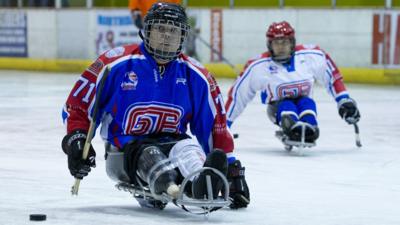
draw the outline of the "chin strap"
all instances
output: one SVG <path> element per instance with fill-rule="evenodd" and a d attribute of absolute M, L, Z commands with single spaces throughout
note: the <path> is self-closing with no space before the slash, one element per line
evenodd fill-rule
<path fill-rule="evenodd" d="M 139 37 L 143 40 L 141 41 L 145 41 L 144 38 L 142 31 L 143 30 L 139 30 L 138 35 L 139 33 Z"/>

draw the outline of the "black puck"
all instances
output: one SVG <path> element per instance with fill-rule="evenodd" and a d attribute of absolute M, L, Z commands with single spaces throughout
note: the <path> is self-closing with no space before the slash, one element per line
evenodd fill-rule
<path fill-rule="evenodd" d="M 47 217 L 46 214 L 30 214 L 30 220 L 33 221 L 45 221 Z"/>
<path fill-rule="evenodd" d="M 239 135 L 238 133 L 234 133 L 233 135 L 234 139 L 236 139 L 240 136 Z"/>

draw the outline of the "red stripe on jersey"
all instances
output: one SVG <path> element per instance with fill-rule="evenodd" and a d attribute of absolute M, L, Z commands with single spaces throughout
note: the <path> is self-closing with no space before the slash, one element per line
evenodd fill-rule
<path fill-rule="evenodd" d="M 199 75 L 204 77 L 208 84 L 209 85 L 211 94 L 216 111 L 216 114 L 214 118 L 214 123 L 212 132 L 213 142 L 213 148 L 221 149 L 226 153 L 230 153 L 234 150 L 234 145 L 233 138 L 227 128 L 226 114 L 224 112 L 222 97 L 221 93 L 216 81 L 210 72 L 206 68 L 198 66 L 193 62 L 186 56 L 182 54 L 181 56 L 183 60 L 189 63 L 196 68 L 201 72 Z"/>
<path fill-rule="evenodd" d="M 240 76 L 242 76 L 244 72 L 249 66 L 251 64 L 255 61 L 260 59 L 267 58 L 271 56 L 269 52 L 265 52 L 256 57 L 249 60 L 248 60 L 243 69 L 241 73 L 240 72 Z"/>
<path fill-rule="evenodd" d="M 336 94 L 338 94 L 344 91 L 346 91 L 346 88 L 344 84 L 342 79 L 338 79 L 340 80 L 336 80 L 333 84 L 333 86 L 335 90 Z"/>
<path fill-rule="evenodd" d="M 67 134 L 75 130 L 79 129 L 88 131 L 90 123 L 88 116 L 88 110 L 91 103 L 95 95 L 96 91 L 96 83 L 98 75 L 102 71 L 104 67 L 120 58 L 128 55 L 141 54 L 140 49 L 137 45 L 127 45 L 122 47 L 118 47 L 105 52 L 96 59 L 81 75 L 79 79 L 75 84 L 66 102 L 66 109 L 69 115 L 67 119 Z"/>
<path fill-rule="evenodd" d="M 315 45 L 296 45 L 295 47 L 295 51 L 308 50 L 321 50 L 319 46 Z"/>
<path fill-rule="evenodd" d="M 231 106 L 231 105 L 233 101 L 233 89 L 234 85 L 229 89 L 228 94 L 228 99 L 225 105 L 225 110 L 228 111 L 230 106 Z"/>
<path fill-rule="evenodd" d="M 333 84 L 332 84 L 336 94 L 340 94 L 342 92 L 346 91 L 346 88 L 343 82 L 343 78 L 339 70 L 329 55 L 330 54 L 325 53 L 327 63 L 330 70 L 332 74 L 333 78 Z"/>
<path fill-rule="evenodd" d="M 317 50 L 321 51 L 325 54 L 326 60 L 328 66 L 328 70 L 329 70 L 333 77 L 333 81 L 332 85 L 336 94 L 340 94 L 341 92 L 346 91 L 346 88 L 343 82 L 343 78 L 339 70 L 329 55 L 321 49 L 320 48 L 319 46 L 315 45 L 298 45 L 295 47 L 295 51 L 308 50 Z"/>
<path fill-rule="evenodd" d="M 123 148 L 122 147 L 122 146 L 118 138 L 116 137 L 112 138 L 114 139 L 115 146 L 119 149 Z"/>

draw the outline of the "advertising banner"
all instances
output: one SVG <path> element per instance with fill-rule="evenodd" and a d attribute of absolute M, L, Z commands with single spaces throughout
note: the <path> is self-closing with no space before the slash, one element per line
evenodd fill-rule
<path fill-rule="evenodd" d="M 211 48 L 215 50 L 211 52 L 211 62 L 218 62 L 222 61 L 223 47 L 223 32 L 222 34 L 223 29 L 222 24 L 223 19 L 222 14 L 222 10 L 220 9 L 212 9 L 211 12 L 211 36 Z"/>
<path fill-rule="evenodd" d="M 372 64 L 377 65 L 383 65 L 387 66 L 400 67 L 400 13 L 397 11 L 384 11 L 382 12 L 374 13 L 373 18 L 372 59 Z"/>
<path fill-rule="evenodd" d="M 27 18 L 25 12 L 15 11 L 0 11 L 0 57 L 28 57 L 27 44 Z"/>
<path fill-rule="evenodd" d="M 98 11 L 96 16 L 97 20 L 96 50 L 96 56 L 110 49 L 120 46 L 128 44 L 137 44 L 141 42 L 138 32 L 140 31 L 133 25 L 132 21 L 131 16 L 128 10 L 113 10 L 111 11 Z"/>

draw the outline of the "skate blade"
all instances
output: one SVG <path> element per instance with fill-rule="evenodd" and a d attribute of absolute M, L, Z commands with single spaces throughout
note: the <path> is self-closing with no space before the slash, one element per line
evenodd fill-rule
<path fill-rule="evenodd" d="M 292 151 L 293 152 L 297 154 L 299 156 L 304 156 L 306 151 L 306 148 L 310 148 L 315 146 L 316 145 L 315 142 L 311 143 L 305 142 L 300 142 L 296 141 L 286 140 L 284 143 L 285 146 L 289 146 L 291 147 L 290 149 L 291 151 L 293 147 L 296 147 L 296 150 Z"/>
<path fill-rule="evenodd" d="M 315 146 L 316 145 L 315 142 L 304 142 L 304 143 L 300 141 L 299 141 L 286 140 L 282 142 L 286 145 L 288 145 L 293 146 L 299 148 L 310 148 Z"/>
<path fill-rule="evenodd" d="M 314 142 L 310 142 L 294 141 L 289 139 L 283 132 L 284 131 L 277 131 L 276 130 L 275 135 L 283 144 L 286 151 L 291 152 L 293 149 L 293 147 L 296 147 L 299 155 L 303 155 L 305 150 L 305 148 L 310 148 L 315 146 L 317 144 Z"/>

